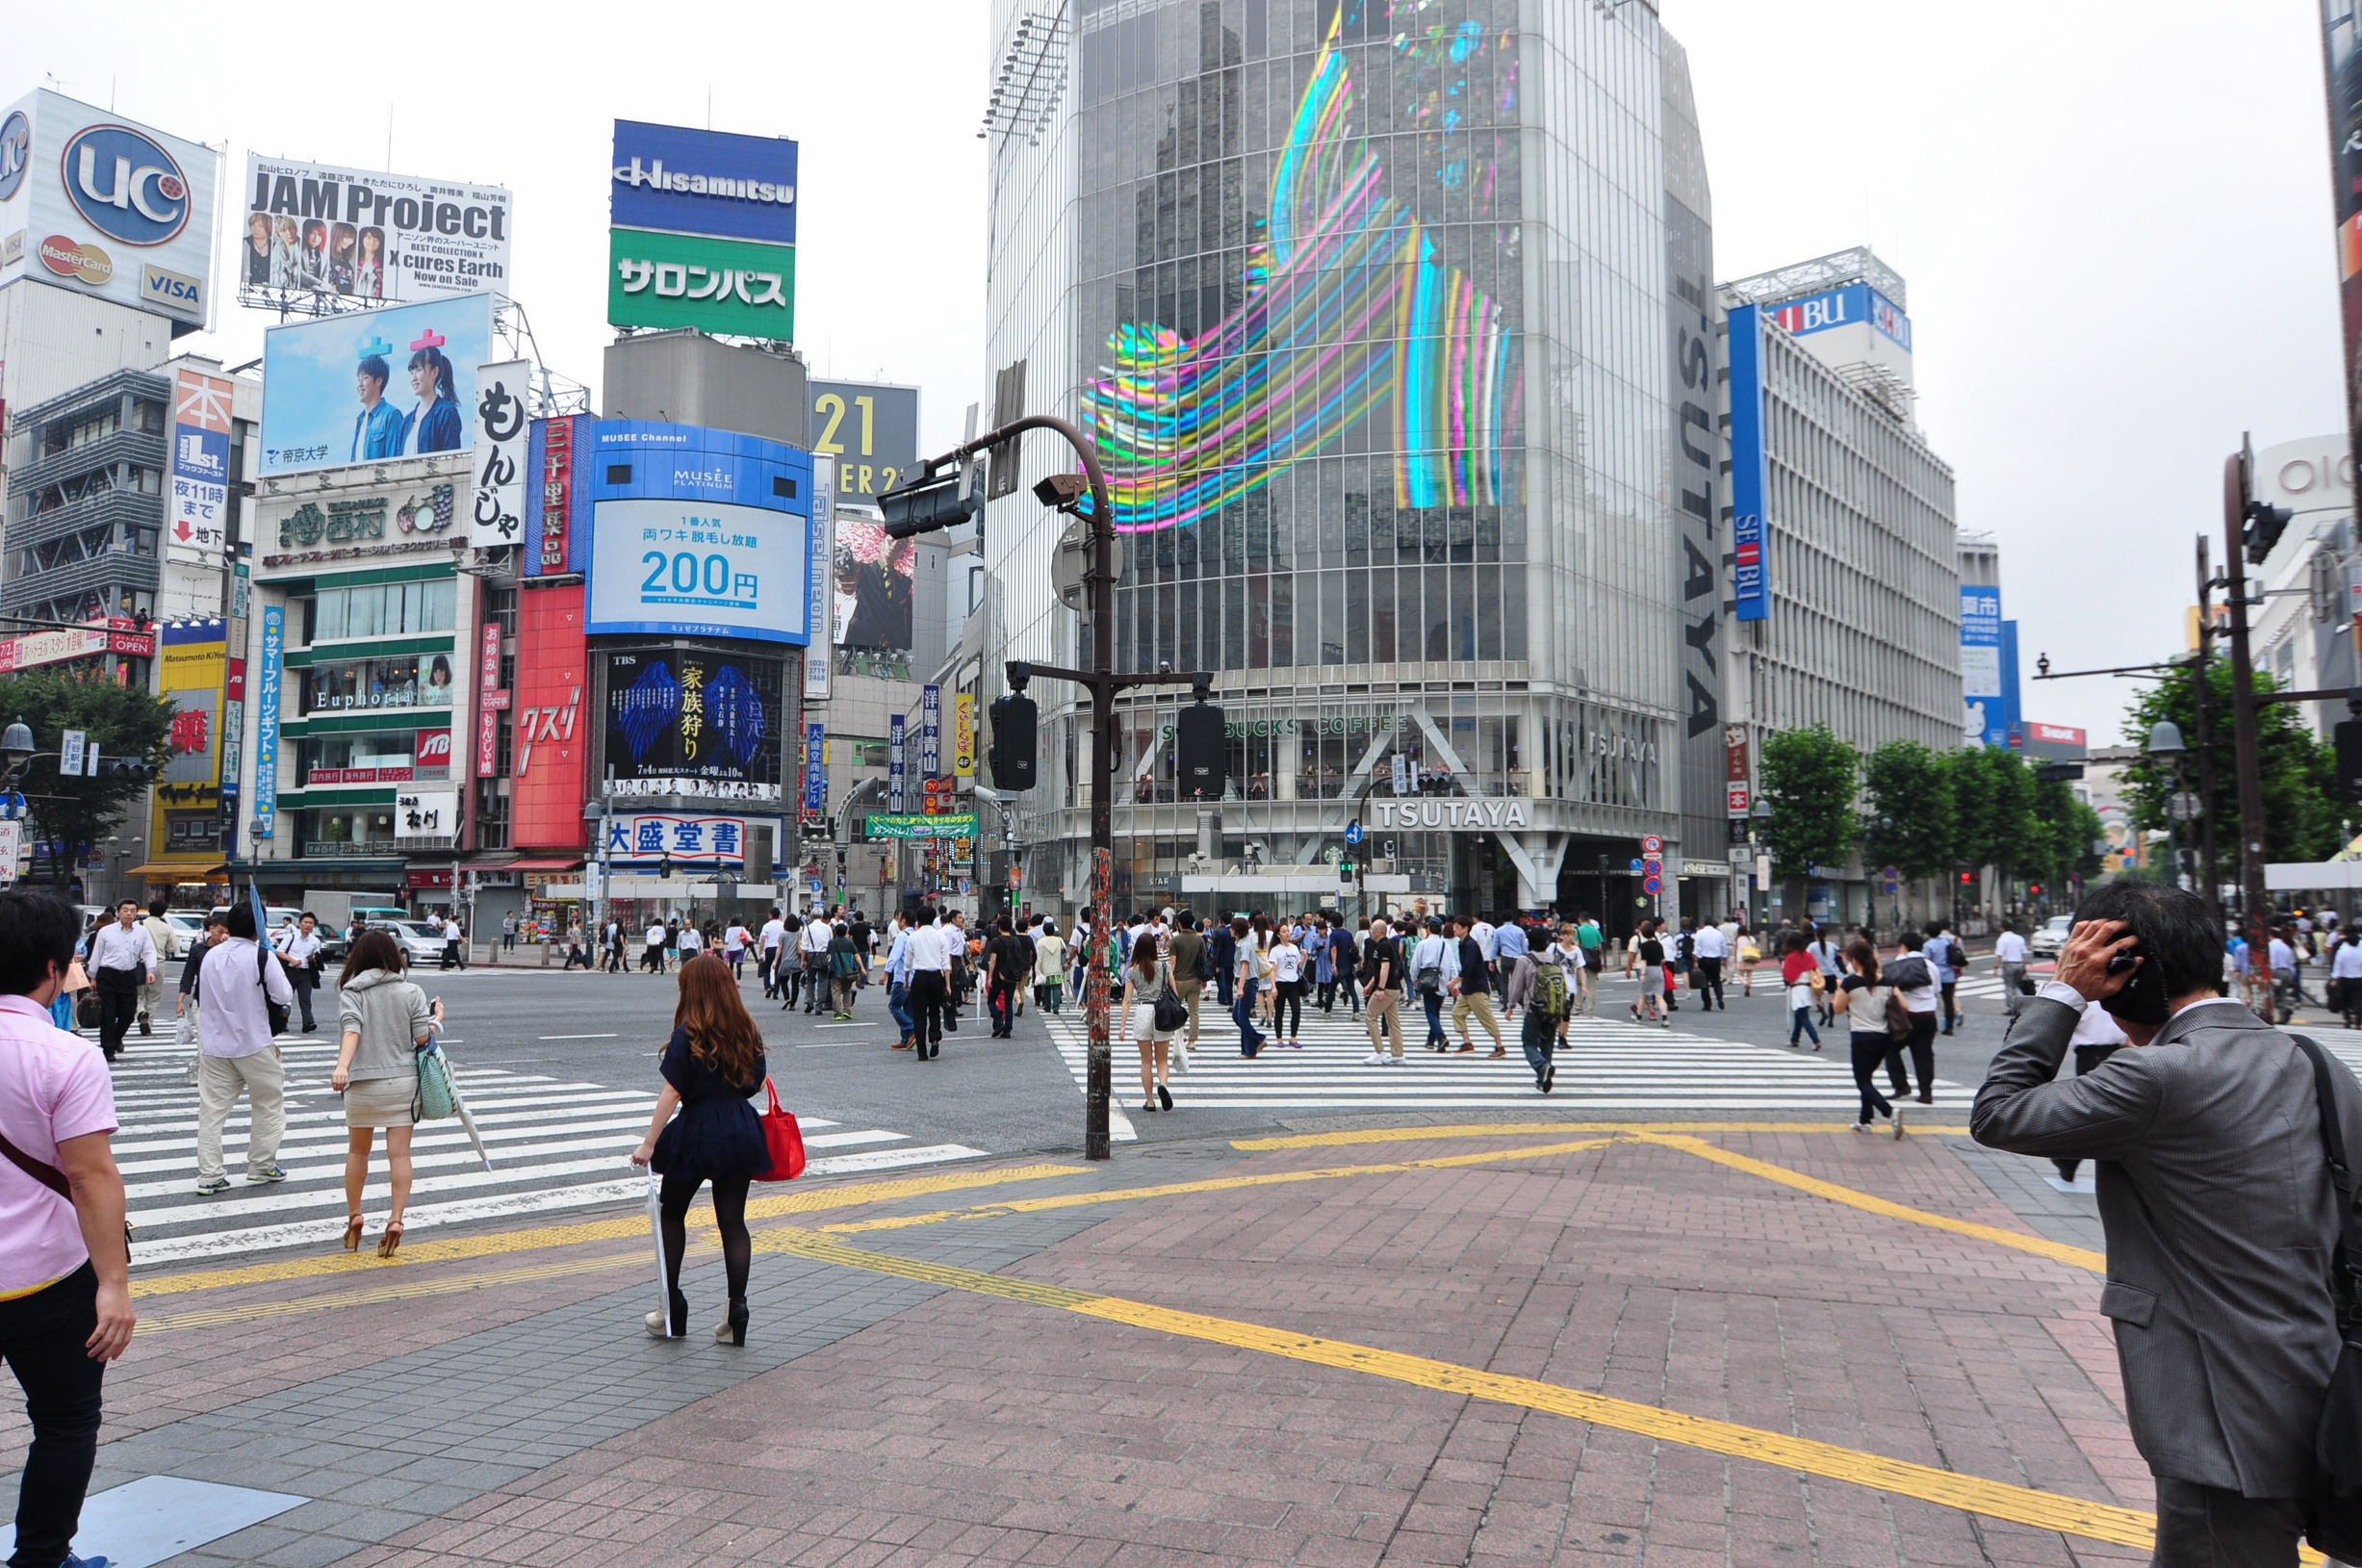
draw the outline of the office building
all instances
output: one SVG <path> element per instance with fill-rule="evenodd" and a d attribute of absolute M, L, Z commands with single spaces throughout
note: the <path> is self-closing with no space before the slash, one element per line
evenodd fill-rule
<path fill-rule="evenodd" d="M 1050 11 L 996 0 L 988 332 L 1000 413 L 1053 410 L 1089 428 L 1111 471 L 1121 576 L 1113 630 L 1120 669 L 1210 670 L 1229 726 L 1230 792 L 1218 804 L 1175 799 L 1170 732 L 1186 688 L 1136 688 L 1119 709 L 1117 900 L 1294 906 L 1335 901 L 1348 824 L 1368 829 L 1369 903 L 1497 912 L 1557 902 L 1630 922 L 1645 893 L 1631 869 L 1655 835 L 1666 862 L 1660 909 L 1721 910 L 1733 892 L 1725 852 L 1720 664 L 1722 581 L 1709 201 L 1683 54 L 1650 9 L 1476 1 L 1441 13 L 1396 0 L 1172 0 Z M 1037 478 L 1077 466 L 1059 441 L 1028 437 L 1019 486 L 988 504 L 984 544 L 1007 656 L 1065 663 L 1089 658 L 1088 626 L 1054 596 L 1050 547 L 1063 526 L 1028 494 Z M 1064 684 L 1041 680 L 1043 782 L 1018 807 L 1027 903 L 1072 909 L 1088 896 L 1088 710 Z M 981 698 L 997 695 L 1002 672 L 988 660 Z"/>

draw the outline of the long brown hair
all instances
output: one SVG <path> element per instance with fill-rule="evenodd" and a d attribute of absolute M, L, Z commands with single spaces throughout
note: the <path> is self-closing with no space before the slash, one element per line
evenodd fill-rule
<path fill-rule="evenodd" d="M 407 967 L 405 952 L 389 932 L 369 928 L 352 944 L 338 982 L 341 987 L 349 985 L 358 975 L 372 969 L 382 969 L 390 975 L 398 976 Z"/>
<path fill-rule="evenodd" d="M 763 1041 L 726 962 L 716 954 L 706 953 L 685 962 L 679 970 L 679 996 L 674 1024 L 687 1032 L 692 1054 L 731 1084 L 744 1086 L 753 1082 L 758 1059 L 763 1055 Z"/>

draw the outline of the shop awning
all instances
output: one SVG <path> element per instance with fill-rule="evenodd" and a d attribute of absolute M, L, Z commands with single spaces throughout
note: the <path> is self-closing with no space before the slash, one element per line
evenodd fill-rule
<path fill-rule="evenodd" d="M 557 857 L 523 858 L 510 862 L 499 869 L 526 872 L 550 872 L 577 870 L 582 867 L 584 861 L 579 856 L 572 857 Z"/>
<path fill-rule="evenodd" d="M 193 883 L 226 882 L 229 874 L 228 865 L 221 863 L 210 865 L 186 863 L 149 862 L 133 868 L 125 873 L 126 878 L 157 882 Z"/>

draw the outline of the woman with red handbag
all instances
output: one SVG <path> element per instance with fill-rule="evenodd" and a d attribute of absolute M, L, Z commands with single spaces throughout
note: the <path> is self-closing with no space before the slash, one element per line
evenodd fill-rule
<path fill-rule="evenodd" d="M 647 1135 L 630 1159 L 661 1175 L 659 1230 L 671 1287 L 668 1312 L 650 1312 L 645 1324 L 652 1337 L 678 1338 L 686 1334 L 687 1303 L 680 1286 L 687 1210 L 700 1185 L 709 1183 L 728 1281 L 729 1316 L 714 1331 L 717 1341 L 742 1346 L 749 1316 L 746 1298 L 751 1254 L 745 1209 L 751 1180 L 771 1173 L 773 1159 L 762 1123 L 749 1098 L 767 1083 L 763 1041 L 726 962 L 714 953 L 684 961 L 679 971 L 676 1027 L 661 1062 L 664 1083 Z"/>

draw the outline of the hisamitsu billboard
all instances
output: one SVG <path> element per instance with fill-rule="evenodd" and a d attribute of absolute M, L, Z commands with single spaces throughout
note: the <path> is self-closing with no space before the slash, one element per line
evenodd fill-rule
<path fill-rule="evenodd" d="M 792 141 L 619 119 L 614 124 L 610 226 L 785 244 L 795 244 L 798 144 Z"/>

